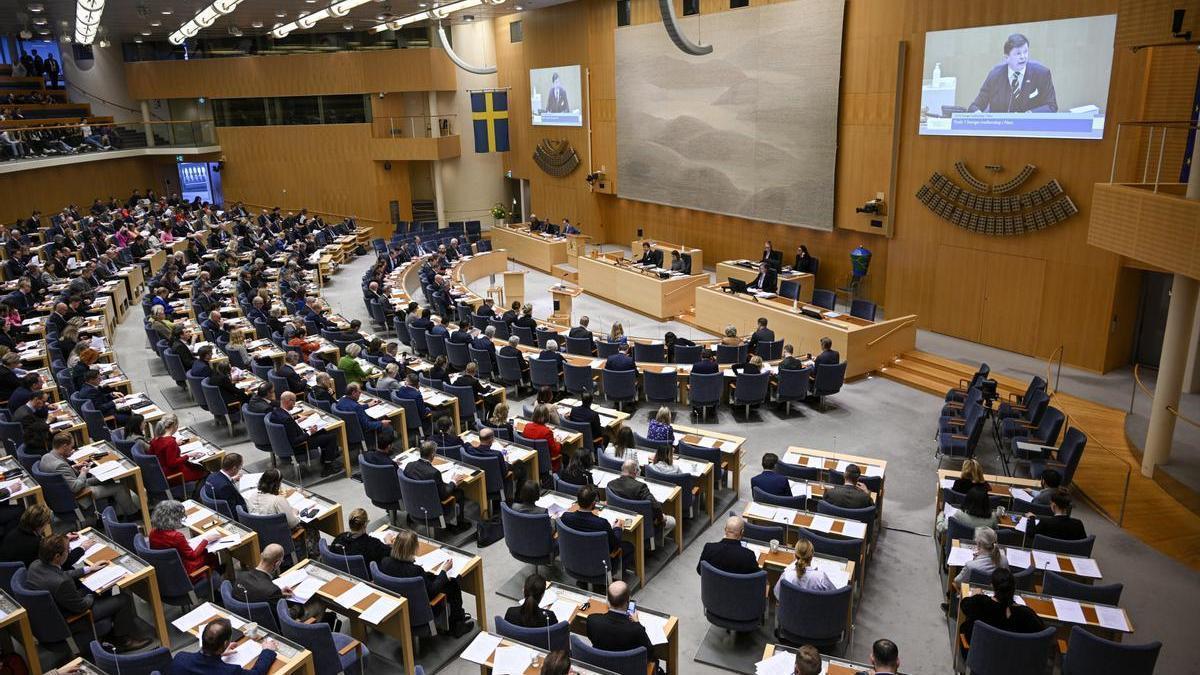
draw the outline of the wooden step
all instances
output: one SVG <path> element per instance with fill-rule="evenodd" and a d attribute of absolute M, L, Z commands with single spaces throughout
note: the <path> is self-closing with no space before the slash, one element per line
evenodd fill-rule
<path fill-rule="evenodd" d="M 931 374 L 938 370 L 944 371 L 947 381 L 952 381 L 950 386 L 955 387 L 959 386 L 958 379 L 969 380 L 976 371 L 978 366 L 959 362 L 945 357 L 918 350 L 913 350 L 904 354 L 899 357 L 909 364 L 918 364 L 914 368 L 920 368 Z M 998 392 L 1002 398 L 1007 398 L 1009 393 L 1019 394 L 1024 392 L 1029 382 L 993 371 L 989 377 L 996 380 Z"/>
<path fill-rule="evenodd" d="M 944 396 L 948 388 L 943 380 L 928 377 L 914 371 L 900 368 L 893 365 L 881 368 L 878 372 L 883 377 L 920 390 L 935 396 Z"/>

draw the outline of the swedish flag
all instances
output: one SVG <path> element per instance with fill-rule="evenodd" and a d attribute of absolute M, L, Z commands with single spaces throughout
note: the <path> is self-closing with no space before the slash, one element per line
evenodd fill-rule
<path fill-rule="evenodd" d="M 480 153 L 509 151 L 509 139 L 507 99 L 507 92 L 501 91 L 471 92 L 471 101 L 475 146 L 475 152 Z"/>

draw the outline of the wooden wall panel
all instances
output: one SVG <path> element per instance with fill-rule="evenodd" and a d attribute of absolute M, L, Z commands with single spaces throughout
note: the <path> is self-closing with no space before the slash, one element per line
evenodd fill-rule
<path fill-rule="evenodd" d="M 127 63 L 125 67 L 129 93 L 133 99 L 160 99 L 208 97 L 217 99 L 225 98 L 423 91 L 453 91 L 456 87 L 456 68 L 441 49 L 397 49 L 390 50 L 205 59 L 182 61 L 151 61 Z"/>
<path fill-rule="evenodd" d="M 122 199 L 129 196 L 135 188 L 142 192 L 151 187 L 161 194 L 170 189 L 177 189 L 177 184 L 165 185 L 159 179 L 159 167 L 164 164 L 174 165 L 173 157 L 129 157 L 0 174 L 0 194 L 7 196 L 0 200 L 0 222 L 10 224 L 21 218 L 28 218 L 34 209 L 39 209 L 46 218 L 73 203 L 85 212 L 95 198 L 105 199 L 111 195 Z"/>

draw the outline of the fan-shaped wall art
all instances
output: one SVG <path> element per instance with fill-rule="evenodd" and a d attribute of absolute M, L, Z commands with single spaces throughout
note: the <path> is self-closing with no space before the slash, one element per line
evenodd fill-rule
<path fill-rule="evenodd" d="M 567 140 L 558 140 L 542 139 L 537 146 L 533 155 L 534 162 L 547 174 L 558 177 L 565 177 L 574 171 L 581 163 L 577 153 Z"/>
<path fill-rule="evenodd" d="M 1006 194 L 1017 189 L 1027 181 L 1037 169 L 1032 165 L 1026 165 L 1013 179 L 994 185 L 976 178 L 961 160 L 954 165 L 957 173 L 974 191 L 962 188 L 947 176 L 936 171 L 917 193 L 918 199 L 937 216 L 969 231 L 992 236 L 1013 236 L 1041 230 L 1073 216 L 1079 211 L 1055 178 L 1044 185 L 1034 190 L 1017 194 Z"/>

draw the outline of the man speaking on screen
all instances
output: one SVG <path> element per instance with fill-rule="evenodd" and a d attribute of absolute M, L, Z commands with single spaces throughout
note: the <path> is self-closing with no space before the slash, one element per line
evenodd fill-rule
<path fill-rule="evenodd" d="M 570 110 L 567 94 L 560 81 L 558 73 L 552 73 L 552 83 L 548 98 L 548 102 L 546 108 L 547 112 L 556 113 L 569 112 Z"/>
<path fill-rule="evenodd" d="M 1015 33 L 1008 37 L 1004 44 L 1005 60 L 990 71 L 974 101 L 970 105 L 969 112 L 1057 112 L 1058 108 L 1050 70 L 1041 63 L 1029 59 L 1029 41 L 1023 34 Z"/>

